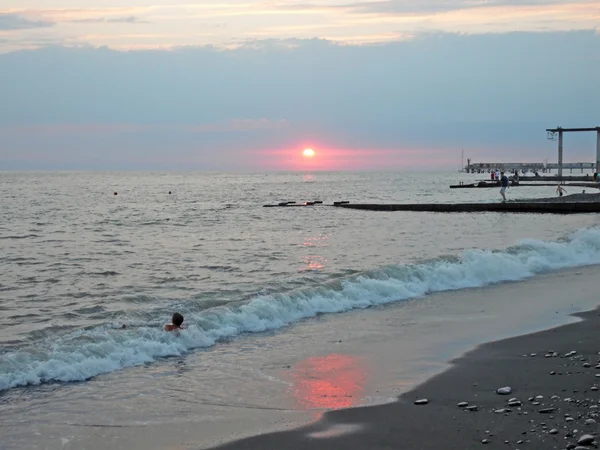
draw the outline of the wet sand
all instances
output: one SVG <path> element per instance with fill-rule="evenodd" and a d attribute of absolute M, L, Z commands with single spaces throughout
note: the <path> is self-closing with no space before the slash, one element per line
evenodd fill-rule
<path fill-rule="evenodd" d="M 574 448 L 585 434 L 589 441 L 599 442 L 600 418 L 600 309 L 578 315 L 583 321 L 536 333 L 482 345 L 455 361 L 452 367 L 389 404 L 326 412 L 320 421 L 298 429 L 261 435 L 229 443 L 215 448 L 220 450 L 313 449 L 440 449 L 491 448 L 553 449 Z M 508 386 L 513 391 L 508 395 L 499 395 L 496 389 Z M 427 399 L 429 403 L 422 405 L 413 404 L 420 399 Z M 458 407 L 460 402 L 466 402 L 468 406 Z M 582 448 L 594 448 L 588 444 Z"/>

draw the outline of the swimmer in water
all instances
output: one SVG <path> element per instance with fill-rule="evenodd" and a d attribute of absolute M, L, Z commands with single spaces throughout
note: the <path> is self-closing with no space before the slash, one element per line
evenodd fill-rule
<path fill-rule="evenodd" d="M 174 313 L 172 317 L 172 324 L 165 324 L 164 329 L 164 330 L 169 332 L 183 329 L 182 325 L 184 320 L 184 316 L 179 313 Z"/>

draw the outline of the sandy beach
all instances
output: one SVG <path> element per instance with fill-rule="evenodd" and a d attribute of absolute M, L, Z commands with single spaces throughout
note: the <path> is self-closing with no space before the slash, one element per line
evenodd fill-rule
<path fill-rule="evenodd" d="M 600 416 L 600 342 L 597 337 L 600 326 L 600 309 L 579 315 L 584 321 L 545 331 L 482 345 L 455 361 L 451 368 L 401 396 L 396 402 L 384 405 L 328 412 L 320 421 L 296 430 L 263 435 L 220 446 L 218 450 L 261 449 L 449 449 L 480 448 L 577 449 L 597 447 Z M 501 388 L 508 388 L 505 395 L 499 394 Z"/>

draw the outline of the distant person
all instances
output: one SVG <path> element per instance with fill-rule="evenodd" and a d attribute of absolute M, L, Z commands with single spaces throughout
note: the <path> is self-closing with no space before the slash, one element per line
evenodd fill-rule
<path fill-rule="evenodd" d="M 181 314 L 177 312 L 173 314 L 172 319 L 172 324 L 165 324 L 164 329 L 164 330 L 169 332 L 183 329 L 182 323 L 183 325 L 184 318 Z"/>
<path fill-rule="evenodd" d="M 593 181 L 597 182 L 598 180 L 598 174 L 596 171 L 593 175 Z"/>
<path fill-rule="evenodd" d="M 559 196 L 561 197 L 563 196 L 563 192 L 566 193 L 567 193 L 566 189 L 565 189 L 559 184 L 557 187 L 556 191 Z"/>
<path fill-rule="evenodd" d="M 491 173 L 491 180 L 494 181 L 495 179 L 495 173 L 493 170 Z"/>
<path fill-rule="evenodd" d="M 503 199 L 502 203 L 506 202 L 505 192 L 508 187 L 509 183 L 509 181 L 504 172 L 501 172 L 501 179 L 500 177 L 501 184 L 501 188 L 500 192 Z"/>
<path fill-rule="evenodd" d="M 501 179 L 501 175 L 499 171 L 497 171 L 496 170 L 495 175 L 496 180 L 500 180 Z"/>

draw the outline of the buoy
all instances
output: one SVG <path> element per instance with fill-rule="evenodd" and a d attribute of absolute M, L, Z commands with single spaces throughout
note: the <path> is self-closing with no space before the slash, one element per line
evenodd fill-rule
<path fill-rule="evenodd" d="M 171 191 L 169 191 L 169 195 L 171 195 Z"/>
<path fill-rule="evenodd" d="M 117 196 L 119 194 L 116 192 L 114 192 L 114 196 Z"/>

